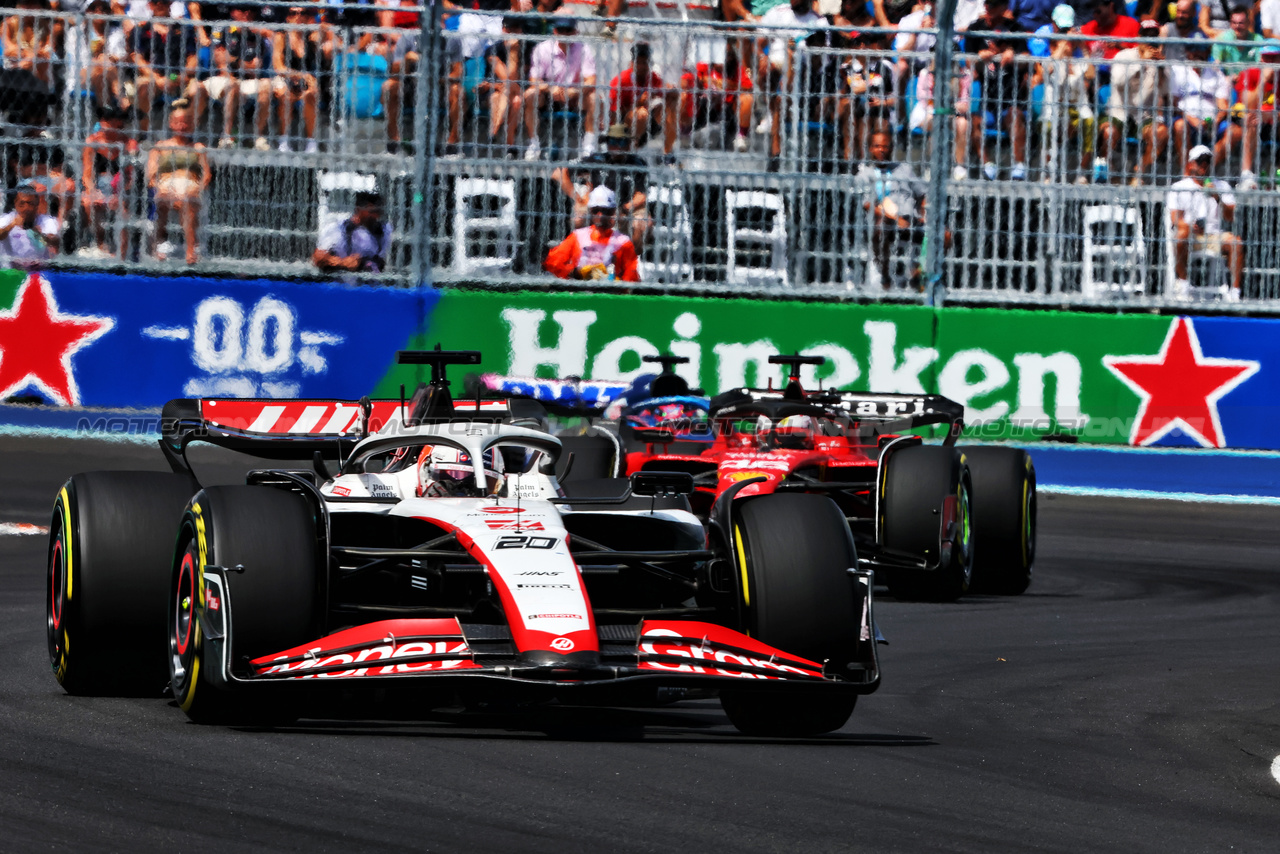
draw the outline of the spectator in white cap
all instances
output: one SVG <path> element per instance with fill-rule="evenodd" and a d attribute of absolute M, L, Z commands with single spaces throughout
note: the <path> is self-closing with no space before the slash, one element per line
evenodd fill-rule
<path fill-rule="evenodd" d="M 1211 177 L 1214 152 L 1206 145 L 1196 145 L 1188 154 L 1184 178 L 1173 184 L 1167 195 L 1166 205 L 1174 238 L 1175 283 L 1172 295 L 1179 298 L 1189 296 L 1188 263 L 1191 252 L 1223 256 L 1228 260 L 1231 273 L 1231 287 L 1227 298 L 1234 301 L 1240 298 L 1244 259 L 1243 242 L 1228 230 L 1234 218 L 1235 198 L 1228 183 Z"/>
<path fill-rule="evenodd" d="M 596 191 L 606 187 L 614 191 L 618 200 L 616 228 L 629 236 L 638 252 L 643 250 L 652 221 L 647 210 L 648 171 L 645 160 L 633 151 L 629 125 L 615 122 L 605 134 L 606 150 L 589 156 L 576 163 L 570 163 L 553 171 L 552 179 L 573 203 L 573 226 L 577 229 L 590 222 L 589 197 Z"/>
<path fill-rule="evenodd" d="M 594 188 L 589 195 L 588 204 L 590 224 L 574 230 L 558 245 L 551 249 L 544 264 L 544 269 L 559 278 L 589 280 L 612 279 L 634 282 L 640 281 L 637 254 L 630 237 L 614 230 L 617 202 L 615 192 L 608 187 L 602 185 Z"/>
<path fill-rule="evenodd" d="M 1066 33 L 1075 27 L 1075 11 L 1073 7 L 1065 3 L 1060 3 L 1052 8 L 1051 21 L 1034 29 L 1035 38 L 1028 40 L 1028 51 L 1034 56 L 1041 58 L 1050 56 L 1052 48 L 1050 40 L 1056 35 Z M 1070 51 L 1067 55 L 1071 56 L 1077 46 L 1067 41 Z"/>

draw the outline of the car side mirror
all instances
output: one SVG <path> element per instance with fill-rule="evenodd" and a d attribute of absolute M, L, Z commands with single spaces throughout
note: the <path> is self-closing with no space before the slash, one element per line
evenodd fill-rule
<path fill-rule="evenodd" d="M 631 475 L 630 480 L 631 493 L 638 496 L 655 497 L 673 497 L 679 495 L 686 495 L 694 492 L 694 483 L 693 476 L 686 472 L 656 471 L 642 471 Z"/>
<path fill-rule="evenodd" d="M 674 442 L 676 439 L 674 431 L 666 427 L 632 427 L 633 436 L 638 440 L 646 444 L 668 444 Z"/>

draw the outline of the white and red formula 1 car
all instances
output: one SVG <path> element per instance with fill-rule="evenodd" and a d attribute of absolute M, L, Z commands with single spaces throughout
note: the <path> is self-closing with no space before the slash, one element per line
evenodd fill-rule
<path fill-rule="evenodd" d="M 544 430 L 535 402 L 452 400 L 444 366 L 479 362 L 478 352 L 404 351 L 400 361 L 431 366 L 433 376 L 407 401 L 176 400 L 167 405 L 161 446 L 174 472 L 95 472 L 73 476 L 56 498 L 49 548 L 48 639 L 53 670 L 66 691 L 78 694 L 161 690 L 166 674 L 176 702 L 196 721 L 280 721 L 307 715 L 307 698 L 360 685 L 425 706 L 464 695 L 629 703 L 667 688 L 716 689 L 733 724 L 751 734 L 812 735 L 843 727 L 858 697 L 879 687 L 870 573 L 858 571 L 851 539 L 830 537 L 844 522 L 825 518 L 836 506 L 821 496 L 778 494 L 713 514 L 708 528 L 688 511 L 689 474 L 647 471 L 626 479 L 573 481 L 571 464 L 561 484 L 554 475 L 561 442 Z M 264 457 L 310 460 L 313 468 L 254 470 L 245 485 L 201 488 L 186 460 L 186 446 L 199 439 Z M 341 461 L 332 474 L 325 457 Z"/>

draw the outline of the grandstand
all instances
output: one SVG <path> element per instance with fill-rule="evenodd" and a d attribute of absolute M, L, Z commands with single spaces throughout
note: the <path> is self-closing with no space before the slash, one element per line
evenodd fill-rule
<path fill-rule="evenodd" d="M 424 21 L 432 7 L 377 3 L 236 3 L 13 0 L 0 29 L 4 60 L 0 89 L 6 216 L 20 187 L 34 189 L 61 238 L 30 250 L 0 241 L 0 263 L 219 275 L 320 276 L 311 262 L 320 232 L 349 215 L 356 192 L 378 189 L 384 198 L 392 249 L 379 271 L 352 277 L 386 284 L 473 282 L 575 288 L 544 273 L 545 254 L 578 224 L 594 178 L 629 187 L 618 227 L 639 242 L 642 288 L 711 293 L 793 294 L 837 299 L 923 301 L 928 187 L 940 184 L 947 202 L 942 275 L 949 302 L 1158 306 L 1191 300 L 1229 310 L 1272 311 L 1280 294 L 1280 218 L 1274 101 L 1280 58 L 1280 0 L 1215 21 L 1194 3 L 1045 5 L 961 0 L 956 12 L 957 49 L 951 69 L 934 67 L 936 32 L 930 4 L 822 0 L 756 4 L 608 0 L 598 6 L 549 0 L 480 0 Z M 1203 144 L 1213 156 L 1189 196 L 1187 156 Z M 955 114 L 935 115 L 935 80 L 948 79 Z M 1240 258 L 1221 248 L 1227 232 L 1240 240 Z M 950 152 L 942 169 L 930 168 L 934 147 Z"/>

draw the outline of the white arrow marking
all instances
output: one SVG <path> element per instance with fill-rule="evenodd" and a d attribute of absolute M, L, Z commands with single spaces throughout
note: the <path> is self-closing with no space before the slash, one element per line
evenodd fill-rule
<path fill-rule="evenodd" d="M 149 326 L 140 331 L 143 336 L 167 340 L 186 340 L 190 338 L 190 330 L 185 328 L 177 327 Z"/>

